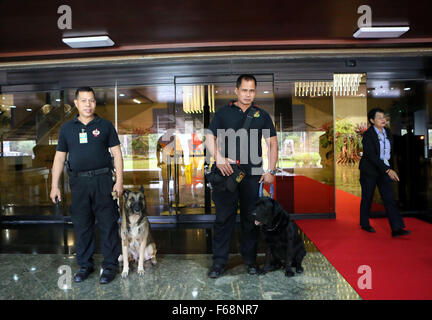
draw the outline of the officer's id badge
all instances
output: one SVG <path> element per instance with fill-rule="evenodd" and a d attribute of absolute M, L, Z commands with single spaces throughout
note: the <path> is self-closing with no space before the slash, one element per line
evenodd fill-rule
<path fill-rule="evenodd" d="M 100 131 L 98 131 L 97 127 L 96 129 L 92 131 L 94 137 L 98 137 L 100 133 Z"/>
<path fill-rule="evenodd" d="M 254 113 L 254 117 L 256 118 L 260 117 L 260 113 L 261 112 L 257 111 Z"/>
<path fill-rule="evenodd" d="M 240 172 L 238 176 L 236 178 L 236 182 L 239 183 L 241 182 L 245 175 L 243 172 Z"/>
<path fill-rule="evenodd" d="M 80 144 L 83 144 L 88 143 L 87 134 L 87 132 L 83 132 L 79 133 L 79 136 Z"/>

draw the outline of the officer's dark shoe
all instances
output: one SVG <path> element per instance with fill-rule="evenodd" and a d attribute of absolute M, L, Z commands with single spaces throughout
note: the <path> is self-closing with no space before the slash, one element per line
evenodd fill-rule
<path fill-rule="evenodd" d="M 115 278 L 117 271 L 116 269 L 110 269 L 106 268 L 108 269 L 104 269 L 100 277 L 100 284 L 107 284 L 109 283 Z"/>
<path fill-rule="evenodd" d="M 392 230 L 392 237 L 397 237 L 401 236 L 408 235 L 411 233 L 410 230 L 398 229 L 396 230 Z"/>
<path fill-rule="evenodd" d="M 371 233 L 375 233 L 376 232 L 374 228 L 370 226 L 366 227 L 362 227 L 360 228 L 366 231 Z"/>
<path fill-rule="evenodd" d="M 85 267 L 81 267 L 78 272 L 74 275 L 74 281 L 77 282 L 82 282 L 87 279 L 90 274 L 94 271 L 94 268 L 90 267 L 92 268 Z"/>
<path fill-rule="evenodd" d="M 225 270 L 224 266 L 215 264 L 217 265 L 213 265 L 208 274 L 209 277 L 214 279 L 220 277 L 225 271 Z"/>
<path fill-rule="evenodd" d="M 254 264 L 247 264 L 246 269 L 247 269 L 247 273 L 250 275 L 257 275 L 262 274 L 262 272 L 258 265 Z"/>

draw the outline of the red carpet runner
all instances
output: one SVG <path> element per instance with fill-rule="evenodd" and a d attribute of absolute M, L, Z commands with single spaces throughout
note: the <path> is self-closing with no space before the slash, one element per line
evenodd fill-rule
<path fill-rule="evenodd" d="M 357 292 L 364 299 L 432 299 L 432 225 L 414 218 L 404 218 L 407 229 L 412 230 L 410 235 L 398 238 L 392 238 L 388 218 L 381 218 L 371 219 L 371 224 L 376 230 L 375 234 L 368 233 L 360 229 L 359 222 L 359 214 L 360 198 L 344 191 L 337 190 L 336 199 L 336 220 L 297 220 L 297 224 L 320 251 Z M 369 266 L 371 270 L 371 289 L 358 287 L 358 280 L 364 275 L 364 271 L 358 272 L 358 268 L 363 265 Z"/>

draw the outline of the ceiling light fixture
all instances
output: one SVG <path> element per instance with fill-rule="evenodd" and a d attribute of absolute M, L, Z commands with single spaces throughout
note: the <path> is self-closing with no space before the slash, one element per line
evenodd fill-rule
<path fill-rule="evenodd" d="M 407 25 L 406 27 L 362 27 L 357 30 L 353 35 L 354 38 L 397 38 L 408 31 L 410 29 Z"/>
<path fill-rule="evenodd" d="M 63 38 L 62 40 L 65 44 L 69 45 L 72 48 L 83 48 L 104 47 L 113 46 L 114 42 L 107 36 L 92 36 L 88 37 L 79 37 Z"/>

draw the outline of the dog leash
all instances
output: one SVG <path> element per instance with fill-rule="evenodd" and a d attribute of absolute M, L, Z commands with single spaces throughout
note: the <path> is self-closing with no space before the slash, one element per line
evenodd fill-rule
<path fill-rule="evenodd" d="M 263 182 L 260 183 L 259 192 L 259 197 L 263 197 Z M 274 198 L 274 193 L 273 184 L 271 184 L 270 187 L 270 192 L 271 198 Z"/>
<path fill-rule="evenodd" d="M 276 225 L 272 228 L 271 229 L 267 229 L 267 231 L 271 232 L 277 229 L 278 228 L 281 221 L 281 219 L 280 218 Z M 260 183 L 259 192 L 259 197 L 263 197 L 263 182 Z M 274 188 L 272 183 L 270 186 L 270 195 L 273 200 L 274 197 Z"/>

